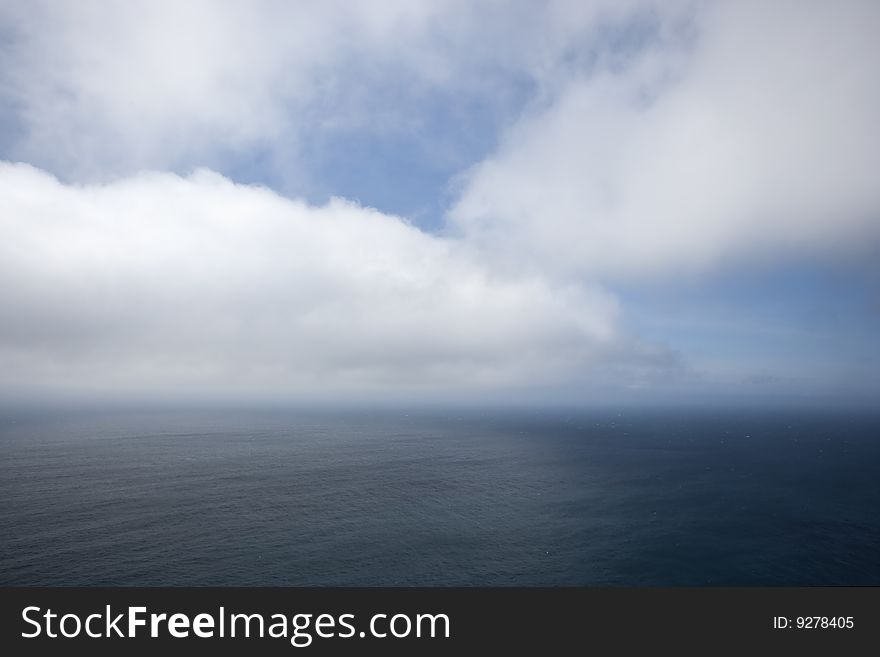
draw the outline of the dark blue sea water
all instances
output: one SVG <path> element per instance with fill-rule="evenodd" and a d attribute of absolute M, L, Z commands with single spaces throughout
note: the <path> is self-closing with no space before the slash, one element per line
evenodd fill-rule
<path fill-rule="evenodd" d="M 53 585 L 880 585 L 880 416 L 783 412 L 471 412 L 355 412 L 253 411 L 18 413 L 0 415 L 0 584 Z"/>

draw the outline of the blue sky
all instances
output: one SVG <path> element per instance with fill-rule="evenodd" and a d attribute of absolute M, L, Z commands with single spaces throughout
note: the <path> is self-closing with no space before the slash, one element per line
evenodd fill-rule
<path fill-rule="evenodd" d="M 621 292 L 635 332 L 677 349 L 695 363 L 711 363 L 729 384 L 764 393 L 778 395 L 829 392 L 840 398 L 856 398 L 871 405 L 877 392 L 877 369 L 880 347 L 876 337 L 880 331 L 876 269 L 865 263 L 792 263 L 753 271 L 733 271 L 685 284 L 652 286 Z"/>
<path fill-rule="evenodd" d="M 834 3 L 652 3 L 322 3 L 322 7 L 269 3 L 7 3 L 0 12 L 0 228 L 3 232 L 0 353 L 1 393 L 309 399 L 480 399 L 595 401 L 735 399 L 872 404 L 880 391 L 880 179 L 880 85 L 876 3 L 853 1 Z"/>

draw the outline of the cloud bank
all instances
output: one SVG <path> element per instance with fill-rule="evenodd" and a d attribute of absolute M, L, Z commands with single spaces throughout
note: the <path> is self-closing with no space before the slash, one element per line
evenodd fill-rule
<path fill-rule="evenodd" d="M 537 383 L 573 373 L 620 346 L 614 299 L 596 288 L 551 285 L 536 277 L 500 277 L 444 239 L 425 234 L 400 219 L 338 199 L 320 208 L 284 198 L 264 188 L 237 185 L 214 173 L 201 170 L 185 178 L 170 174 L 143 174 L 113 184 L 69 186 L 28 165 L 0 165 L 0 297 L 0 385 L 29 384 L 144 390 L 195 389 L 203 392 L 288 393 L 400 389 L 440 390 Z"/>
<path fill-rule="evenodd" d="M 505 252 L 512 261 L 608 278 L 640 278 L 704 270 L 744 259 L 819 255 L 876 240 L 880 232 L 880 74 L 880 52 L 875 29 L 880 22 L 880 5 L 874 2 L 734 2 L 701 6 L 689 31 L 662 23 L 624 70 L 594 70 L 570 75 L 549 103 L 521 121 L 507 136 L 499 151 L 472 169 L 451 215 L 462 232 L 495 253 Z"/>

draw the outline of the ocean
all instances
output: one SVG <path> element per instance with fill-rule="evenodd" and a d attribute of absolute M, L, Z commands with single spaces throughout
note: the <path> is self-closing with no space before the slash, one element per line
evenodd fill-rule
<path fill-rule="evenodd" d="M 7 411 L 0 416 L 0 585 L 114 585 L 533 586 L 880 585 L 880 416 L 865 413 L 785 411 L 346 410 Z"/>

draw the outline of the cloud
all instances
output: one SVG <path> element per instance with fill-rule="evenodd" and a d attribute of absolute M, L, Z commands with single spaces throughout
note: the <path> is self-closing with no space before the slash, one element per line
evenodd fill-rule
<path fill-rule="evenodd" d="M 0 386 L 151 390 L 262 391 L 446 390 L 555 384 L 575 393 L 608 383 L 626 388 L 661 388 L 692 367 L 687 356 L 626 334 L 627 312 L 606 289 L 767 259 L 829 257 L 877 244 L 880 212 L 880 88 L 877 4 L 868 1 L 767 3 L 569 1 L 493 3 L 449 2 L 324 2 L 320 3 L 159 1 L 152 2 L 3 3 L 0 14 L 0 157 L 33 165 L 0 165 Z M 474 164 L 450 184 L 452 204 L 439 236 L 423 232 L 404 219 L 338 199 L 317 205 L 294 199 L 346 193 L 331 169 L 339 163 L 360 180 L 359 168 L 395 161 L 394 144 L 416 140 L 424 156 L 454 164 L 424 168 L 439 176 L 467 161 Z M 233 180 L 261 180 L 283 192 L 237 184 Z M 359 156 L 348 136 L 369 136 Z M 448 123 L 480 114 L 458 133 Z"/>
<path fill-rule="evenodd" d="M 104 181 L 146 169 L 186 171 L 195 166 L 217 167 L 236 157 L 253 158 L 256 151 L 295 190 L 311 175 L 302 142 L 325 132 L 360 130 L 376 133 L 409 129 L 438 99 L 471 98 L 486 105 L 514 95 L 516 84 L 546 85 L 572 44 L 585 40 L 601 23 L 619 21 L 639 10 L 643 3 L 596 2 L 504 3 L 401 1 L 293 3 L 270 0 L 194 0 L 183 3 L 167 0 L 61 3 L 38 0 L 0 6 L 0 98 L 8 135 L 5 159 L 27 161 L 67 180 Z"/>
<path fill-rule="evenodd" d="M 701 270 L 753 258 L 813 257 L 857 247 L 880 236 L 880 73 L 880 47 L 874 30 L 880 21 L 880 6 L 874 2 L 715 3 L 698 6 L 686 19 L 669 12 L 657 14 L 657 26 L 628 60 L 571 72 L 549 99 L 526 116 L 505 135 L 496 154 L 477 164 L 463 179 L 461 196 L 450 215 L 459 232 L 494 255 L 550 271 L 609 279 L 653 277 Z"/>
<path fill-rule="evenodd" d="M 382 390 L 467 390 L 539 383 L 564 377 L 627 347 L 617 327 L 615 299 L 591 286 L 551 285 L 537 277 L 503 277 L 472 260 L 453 242 L 423 233 L 400 219 L 338 199 L 320 208 L 282 197 L 262 187 L 237 185 L 204 169 L 185 177 L 169 174 L 143 174 L 108 184 L 68 185 L 28 165 L 0 164 L 0 308 L 0 386 L 162 392 L 286 394 Z"/>
<path fill-rule="evenodd" d="M 112 1 L 70 4 L 49 2 L 9 3 L 0 11 L 3 40 L 2 98 L 20 129 L 11 149 L 16 158 L 34 162 L 68 179 L 103 179 L 144 169 L 188 167 L 250 148 L 265 146 L 284 138 L 284 148 L 295 148 L 301 122 L 314 122 L 324 106 L 338 97 L 338 78 L 345 62 L 366 50 L 376 59 L 390 56 L 394 44 L 420 32 L 437 9 L 425 3 L 313 3 L 309 7 L 285 2 L 244 2 L 236 0 L 177 2 L 167 0 L 124 2 Z"/>
<path fill-rule="evenodd" d="M 422 140 L 420 115 L 431 111 L 431 102 L 467 97 L 478 106 L 500 102 L 511 104 L 502 114 L 521 118 L 501 134 L 500 148 L 462 174 L 450 216 L 451 230 L 484 249 L 483 257 L 548 273 L 598 278 L 641 277 L 703 269 L 749 257 L 825 253 L 875 238 L 880 197 L 880 131 L 874 126 L 880 107 L 879 47 L 873 34 L 880 10 L 871 0 L 796 3 L 607 1 L 530 3 L 327 2 L 305 9 L 296 3 L 220 1 L 220 2 L 9 3 L 2 10 L 0 93 L 6 159 L 28 161 L 68 181 L 110 181 L 148 168 L 186 172 L 197 166 L 226 170 L 226 163 L 259 160 L 263 175 L 290 193 L 306 193 L 313 171 L 300 143 L 329 132 L 378 135 L 409 130 Z M 429 149 L 453 148 L 440 135 L 428 140 Z M 310 187 L 333 189 L 325 180 Z"/>

